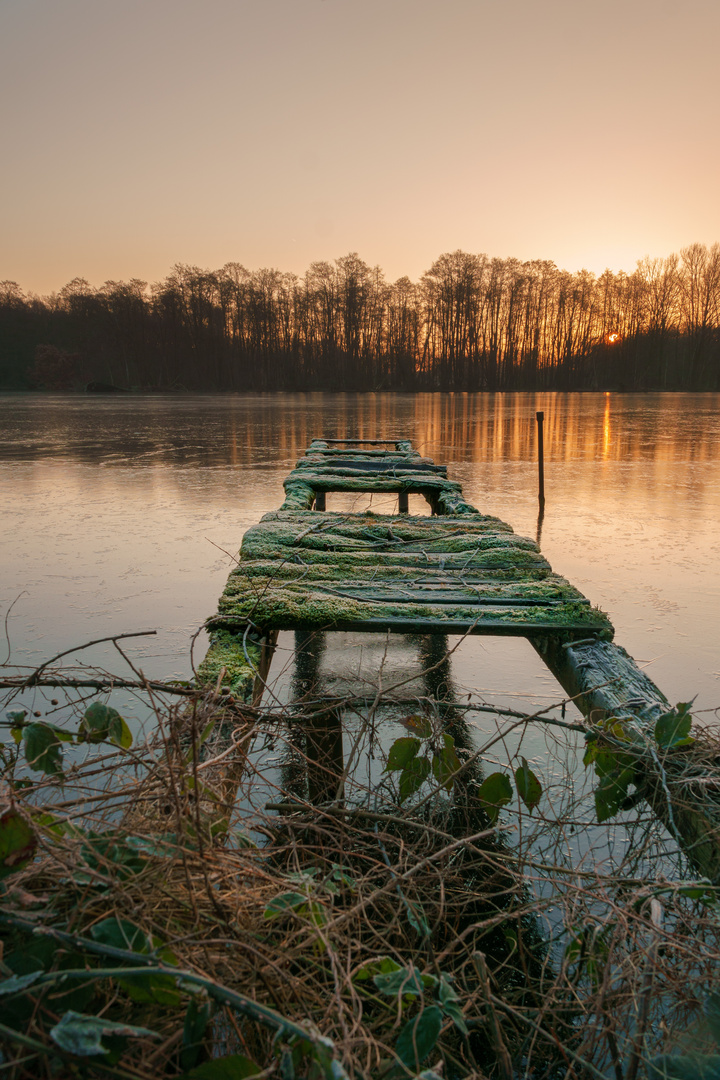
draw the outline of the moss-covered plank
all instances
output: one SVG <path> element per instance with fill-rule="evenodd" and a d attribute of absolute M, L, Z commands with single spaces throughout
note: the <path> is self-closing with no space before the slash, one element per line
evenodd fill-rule
<path fill-rule="evenodd" d="M 259 543 L 253 547 L 254 557 L 265 559 L 289 560 L 299 565 L 319 563 L 352 568 L 365 575 L 392 566 L 415 567 L 419 572 L 432 568 L 447 570 L 506 569 L 510 571 L 522 568 L 534 568 L 550 571 L 550 565 L 539 552 L 521 547 L 496 547 L 484 550 L 478 548 L 455 553 L 443 553 L 433 552 L 425 554 L 394 552 L 380 552 L 360 550 L 334 551 L 293 548 L 286 545 Z"/>
<path fill-rule="evenodd" d="M 304 471 L 296 470 L 284 481 L 284 488 L 289 494 L 298 485 L 310 485 L 314 491 L 375 493 L 380 492 L 396 493 L 405 490 L 436 494 L 448 492 L 460 493 L 462 489 L 460 484 L 436 475 L 402 470 L 388 470 L 379 474 L 363 473 L 351 469 L 325 471 L 316 469 Z"/>
<path fill-rule="evenodd" d="M 441 582 L 452 584 L 458 580 L 468 584 L 539 583 L 565 580 L 551 574 L 547 566 L 531 567 L 507 566 L 476 569 L 468 566 L 459 572 L 451 566 L 412 561 L 405 565 L 390 565 L 383 563 L 382 567 L 376 567 L 370 575 L 363 569 L 362 578 L 415 582 Z M 229 579 L 230 583 L 241 576 L 248 579 L 248 587 L 262 588 L 265 584 L 261 580 L 254 586 L 251 579 L 282 580 L 308 580 L 347 581 L 349 577 L 355 576 L 352 564 L 347 561 L 329 563 L 325 561 L 302 562 L 299 554 L 284 560 L 267 559 L 242 560 L 237 569 L 232 571 Z"/>
<path fill-rule="evenodd" d="M 461 528 L 465 532 L 479 533 L 490 531 L 509 533 L 515 532 L 510 525 L 493 516 L 480 514 L 465 515 L 460 519 L 453 516 L 407 515 L 394 515 L 380 514 L 365 510 L 359 513 L 324 512 L 321 516 L 316 511 L 298 510 L 273 510 L 262 516 L 259 525 L 274 522 L 294 523 L 298 528 L 298 532 L 308 529 L 337 532 L 341 535 L 361 535 L 368 529 L 373 530 L 373 534 L 382 535 L 382 529 L 386 530 L 385 535 L 395 535 L 405 539 L 420 539 L 428 535 L 439 536 Z"/>
<path fill-rule="evenodd" d="M 551 605 L 562 603 L 590 603 L 579 591 L 566 583 L 558 585 L 556 581 L 484 583 L 475 585 L 463 582 L 420 582 L 409 580 L 405 583 L 386 579 L 373 578 L 367 585 L 344 577 L 337 580 L 302 574 L 254 577 L 244 572 L 242 568 L 231 575 L 223 595 L 231 601 L 236 597 L 259 597 L 272 590 L 281 589 L 304 595 L 319 591 L 353 598 L 367 603 L 383 602 L 402 604 L 410 602 L 427 604 L 498 605 L 506 606 Z"/>
<path fill-rule="evenodd" d="M 441 633 L 446 622 L 461 624 L 467 629 L 477 625 L 477 632 L 493 632 L 501 625 L 508 626 L 505 632 L 526 633 L 518 627 L 553 627 L 557 629 L 607 630 L 610 625 L 606 615 L 590 607 L 584 598 L 531 604 L 521 601 L 515 604 L 487 597 L 484 603 L 462 602 L 423 602 L 420 598 L 398 600 L 384 596 L 380 588 L 375 596 L 354 597 L 310 582 L 305 588 L 275 583 L 255 594 L 243 588 L 236 592 L 228 587 L 220 600 L 218 612 L 222 616 L 279 629 L 319 629 L 326 626 L 341 629 L 356 627 L 365 622 L 390 626 L 415 622 L 434 622 Z"/>
<path fill-rule="evenodd" d="M 425 553 L 448 554 L 454 552 L 483 551 L 492 549 L 538 551 L 535 541 L 509 533 L 468 533 L 461 529 L 448 530 L 418 539 L 409 537 L 404 538 L 398 533 L 389 535 L 369 530 L 359 531 L 354 535 L 348 535 L 348 531 L 297 529 L 295 525 L 278 524 L 254 526 L 246 533 L 241 550 L 241 558 L 262 557 L 263 553 L 285 547 L 297 550 L 330 551 L 373 551 L 379 554 L 392 553 L 417 554 L 421 559 Z"/>
<path fill-rule="evenodd" d="M 252 701 L 255 680 L 261 660 L 262 646 L 255 641 L 246 639 L 243 628 L 238 632 L 218 627 L 211 631 L 209 649 L 197 672 L 198 685 L 209 687 L 218 687 L 229 691 L 236 697 L 248 703 Z"/>

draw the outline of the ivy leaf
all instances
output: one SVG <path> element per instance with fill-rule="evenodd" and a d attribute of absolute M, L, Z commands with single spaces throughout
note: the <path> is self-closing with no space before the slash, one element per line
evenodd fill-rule
<path fill-rule="evenodd" d="M 66 1012 L 58 1024 L 51 1029 L 50 1036 L 61 1049 L 79 1056 L 87 1057 L 107 1054 L 110 1049 L 101 1043 L 104 1036 L 145 1037 L 143 1036 L 160 1037 L 154 1032 L 145 1028 L 78 1013 L 71 1010 Z"/>
<path fill-rule="evenodd" d="M 61 742 L 52 726 L 41 722 L 34 722 L 24 727 L 23 734 L 25 745 L 25 754 L 29 767 L 35 771 L 41 771 L 51 775 L 62 775 L 61 748 Z"/>
<path fill-rule="evenodd" d="M 529 767 L 528 763 L 525 757 L 521 757 L 521 766 L 515 771 L 515 777 L 518 794 L 527 807 L 531 814 L 533 810 L 539 803 L 542 795 L 542 785 L 534 773 Z"/>
<path fill-rule="evenodd" d="M 594 734 L 587 737 L 587 743 L 583 758 L 583 764 L 585 768 L 594 763 L 597 757 L 600 747 L 596 736 Z"/>
<path fill-rule="evenodd" d="M 180 1065 L 182 1069 L 191 1069 L 196 1063 L 202 1049 L 202 1044 L 211 1015 L 211 1003 L 205 992 L 202 997 L 194 996 L 190 999 L 186 1012 L 183 1029 L 183 1044 L 180 1053 Z"/>
<path fill-rule="evenodd" d="M 465 1035 L 470 1034 L 459 1004 L 460 999 L 450 982 L 448 976 L 443 973 L 439 982 L 437 994 L 437 1000 L 444 1014 L 452 1019 L 456 1027 Z"/>
<path fill-rule="evenodd" d="M 177 964 L 177 959 L 170 949 L 161 947 L 157 940 L 148 937 L 142 929 L 128 920 L 111 916 L 92 927 L 91 934 L 95 940 L 113 947 L 144 955 L 154 951 L 158 954 L 160 960 L 167 964 Z M 180 994 L 176 988 L 174 975 L 149 974 L 138 968 L 137 973 L 133 973 L 117 979 L 118 984 L 124 988 L 132 1000 L 142 1003 L 154 1002 L 161 1005 L 176 1006 L 180 1003 Z"/>
<path fill-rule="evenodd" d="M 692 722 L 692 718 L 687 709 L 691 703 L 681 703 L 676 710 L 672 710 L 659 717 L 655 726 L 655 739 L 660 749 L 668 749 L 679 746 L 688 745 L 694 741 L 689 735 Z"/>
<path fill-rule="evenodd" d="M 419 738 L 407 737 L 402 737 L 394 741 L 390 748 L 384 772 L 404 770 L 407 766 L 417 754 L 421 744 Z"/>
<path fill-rule="evenodd" d="M 133 738 L 130 730 L 124 718 L 118 714 L 111 718 L 108 729 L 108 737 L 110 742 L 124 749 L 130 748 L 133 742 Z"/>
<path fill-rule="evenodd" d="M 430 762 L 426 756 L 420 758 L 414 757 L 403 770 L 400 776 L 400 801 L 402 802 L 419 789 L 422 784 L 430 774 L 431 768 Z"/>
<path fill-rule="evenodd" d="M 80 726 L 80 733 L 89 743 L 98 743 L 107 740 L 110 736 L 110 728 L 113 721 L 122 719 L 116 709 L 102 703 L 96 702 L 85 711 Z"/>
<path fill-rule="evenodd" d="M 513 794 L 512 784 L 506 774 L 501 772 L 496 772 L 489 775 L 478 788 L 477 796 L 484 803 L 491 822 L 496 822 L 501 808 L 512 800 Z"/>
<path fill-rule="evenodd" d="M 417 933 L 424 937 L 430 937 L 431 933 L 427 920 L 423 906 L 419 901 L 409 902 L 405 898 L 405 905 L 407 917 L 409 923 Z"/>
<path fill-rule="evenodd" d="M 626 768 L 617 773 L 604 776 L 595 791 L 595 801 L 598 823 L 602 823 L 615 815 L 620 809 L 622 804 L 628 795 L 628 789 L 635 776 L 635 770 L 631 768 Z"/>
<path fill-rule="evenodd" d="M 277 896 L 268 903 L 264 910 L 263 915 L 264 919 L 269 920 L 276 919 L 308 904 L 308 895 L 295 892 L 287 892 Z"/>
<path fill-rule="evenodd" d="M 442 1024 L 442 1015 L 439 1007 L 434 1005 L 424 1009 L 414 1018 L 407 1023 L 400 1033 L 395 1046 L 395 1050 L 402 1063 L 408 1068 L 417 1072 L 420 1065 L 433 1049 L 439 1036 Z"/>
<path fill-rule="evenodd" d="M 12 975 L 0 981 L 0 995 L 4 995 L 17 993 L 24 989 L 38 979 L 43 973 L 42 969 L 19 975 Z"/>
<path fill-rule="evenodd" d="M 423 993 L 425 986 L 424 979 L 418 969 L 411 964 L 407 967 L 400 967 L 390 972 L 377 974 L 373 980 L 379 992 L 386 996 L 394 997 L 398 995 L 418 995 Z"/>
<path fill-rule="evenodd" d="M 385 956 L 369 961 L 368 961 L 361 966 L 352 977 L 355 981 L 366 981 L 374 977 L 379 974 L 388 974 L 392 972 L 401 970 L 401 966 L 389 956 Z"/>
<path fill-rule="evenodd" d="M 37 842 L 35 832 L 26 820 L 15 810 L 7 810 L 0 818 L 0 880 L 27 865 L 33 858 L 36 850 Z"/>
<path fill-rule="evenodd" d="M 431 737 L 433 733 L 432 725 L 426 717 L 416 714 L 405 717 L 399 721 L 409 730 L 413 732 L 421 739 L 427 739 Z"/>

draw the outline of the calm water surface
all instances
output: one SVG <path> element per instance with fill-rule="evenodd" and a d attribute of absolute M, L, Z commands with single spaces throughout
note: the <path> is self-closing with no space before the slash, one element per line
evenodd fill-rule
<path fill-rule="evenodd" d="M 674 702 L 698 695 L 698 708 L 720 706 L 720 396 L 704 394 L 282 395 L 85 398 L 73 396 L 0 395 L 0 610 L 7 623 L 11 664 L 28 665 L 88 640 L 126 631 L 157 629 L 157 638 L 141 639 L 132 654 L 150 677 L 188 676 L 192 633 L 214 609 L 244 530 L 283 500 L 282 481 L 313 437 L 410 437 L 418 450 L 449 466 L 449 475 L 462 482 L 469 502 L 509 522 L 519 534 L 536 537 L 539 528 L 535 455 L 535 411 L 545 411 L 546 501 L 540 545 L 553 567 L 608 612 L 616 628 L 616 640 L 649 666 L 650 675 Z M 558 699 L 560 692 L 526 642 L 475 638 L 463 644 L 454 662 L 457 681 L 492 698 Z M 107 653 L 99 649 L 87 655 L 95 663 L 112 663 Z M 328 509 L 346 506 L 330 496 Z M 375 496 L 373 509 L 390 508 Z M 0 642 L 0 660 L 9 644 Z"/>

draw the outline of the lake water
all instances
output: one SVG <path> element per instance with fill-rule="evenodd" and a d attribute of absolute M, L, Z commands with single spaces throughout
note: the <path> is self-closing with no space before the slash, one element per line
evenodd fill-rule
<path fill-rule="evenodd" d="M 641 662 L 672 701 L 698 696 L 698 708 L 714 709 L 720 701 L 720 396 L 707 394 L 474 394 L 368 395 L 264 395 L 111 397 L 0 395 L 0 612 L 7 617 L 11 663 L 28 665 L 82 642 L 120 632 L 157 629 L 157 637 L 140 639 L 132 651 L 149 677 L 188 676 L 190 637 L 215 606 L 244 530 L 283 500 L 282 481 L 313 437 L 409 437 L 421 452 L 447 465 L 473 504 L 508 521 L 520 535 L 538 535 L 535 411 L 545 412 L 546 503 L 540 542 L 550 564 L 611 615 L 618 640 Z M 473 638 L 457 658 L 456 677 L 488 692 L 552 696 L 558 690 L 526 643 Z M 111 659 L 96 649 L 93 663 Z"/>
<path fill-rule="evenodd" d="M 720 703 L 720 395 L 659 394 L 303 395 L 117 397 L 0 395 L 0 610 L 8 635 L 0 654 L 7 671 L 27 670 L 57 653 L 73 649 L 62 663 L 130 675 L 120 656 L 107 644 L 80 651 L 73 647 L 114 634 L 156 629 L 157 635 L 122 644 L 149 678 L 190 677 L 190 645 L 204 619 L 213 613 L 245 530 L 283 500 L 282 482 L 313 437 L 409 437 L 421 452 L 447 465 L 472 504 L 509 522 L 520 535 L 538 536 L 551 565 L 611 615 L 618 642 L 628 648 L 672 702 L 697 697 L 695 715 L 715 724 Z M 611 827 L 594 825 L 593 774 L 582 769 L 582 737 L 535 723 L 498 738 L 502 720 L 476 705 L 532 711 L 562 702 L 563 692 L 528 643 L 520 638 L 450 638 L 453 697 L 466 706 L 454 729 L 458 747 L 470 752 L 493 745 L 483 756 L 483 771 L 514 769 L 522 752 L 544 784 L 540 819 L 565 822 L 569 829 L 541 831 L 529 843 L 550 864 L 617 866 L 624 852 L 642 851 L 644 874 L 655 857 L 635 839 L 636 813 L 618 816 Z M 318 670 L 323 690 L 341 696 L 373 693 L 380 677 L 385 687 L 402 681 L 404 695 L 435 693 L 424 669 L 438 658 L 419 640 L 401 636 L 328 634 Z M 253 747 L 254 787 L 237 793 L 240 816 L 295 788 L 298 765 L 292 733 L 287 740 L 261 737 Z M 342 746 L 355 765 L 345 789 L 348 797 L 382 781 L 383 754 L 376 754 L 376 728 L 346 713 Z M 292 634 L 281 634 L 267 701 L 283 705 L 293 698 L 299 679 Z M 545 412 L 546 505 L 543 522 L 538 519 L 535 411 Z M 114 691 L 111 700 L 138 734 L 154 720 L 146 705 L 128 692 Z M 75 715 L 51 704 L 52 691 L 37 689 L 23 695 L 22 705 L 59 721 Z M 328 496 L 328 509 L 393 509 L 393 498 Z M 383 747 L 406 732 L 397 711 L 381 711 Z M 195 662 L 205 653 L 204 634 L 195 641 Z M 513 829 L 526 829 L 512 810 Z M 566 720 L 579 717 L 570 704 Z"/>

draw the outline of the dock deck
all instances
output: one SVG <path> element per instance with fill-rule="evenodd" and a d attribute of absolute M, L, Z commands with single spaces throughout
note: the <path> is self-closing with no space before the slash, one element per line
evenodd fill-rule
<path fill-rule="evenodd" d="M 245 534 L 237 568 L 232 571 L 212 625 L 236 631 L 249 625 L 262 630 L 314 630 L 481 634 L 525 636 L 547 633 L 613 638 L 610 620 L 565 579 L 553 573 L 534 540 L 517 536 L 508 524 L 482 513 L 464 499 L 460 483 L 447 479 L 447 468 L 419 455 L 407 440 L 397 440 L 386 450 L 364 443 L 341 449 L 327 440 L 315 440 L 285 482 L 286 501 Z M 338 492 L 398 494 L 397 514 L 327 512 L 326 494 Z M 429 506 L 430 516 L 409 516 L 408 495 L 423 495 Z"/>

